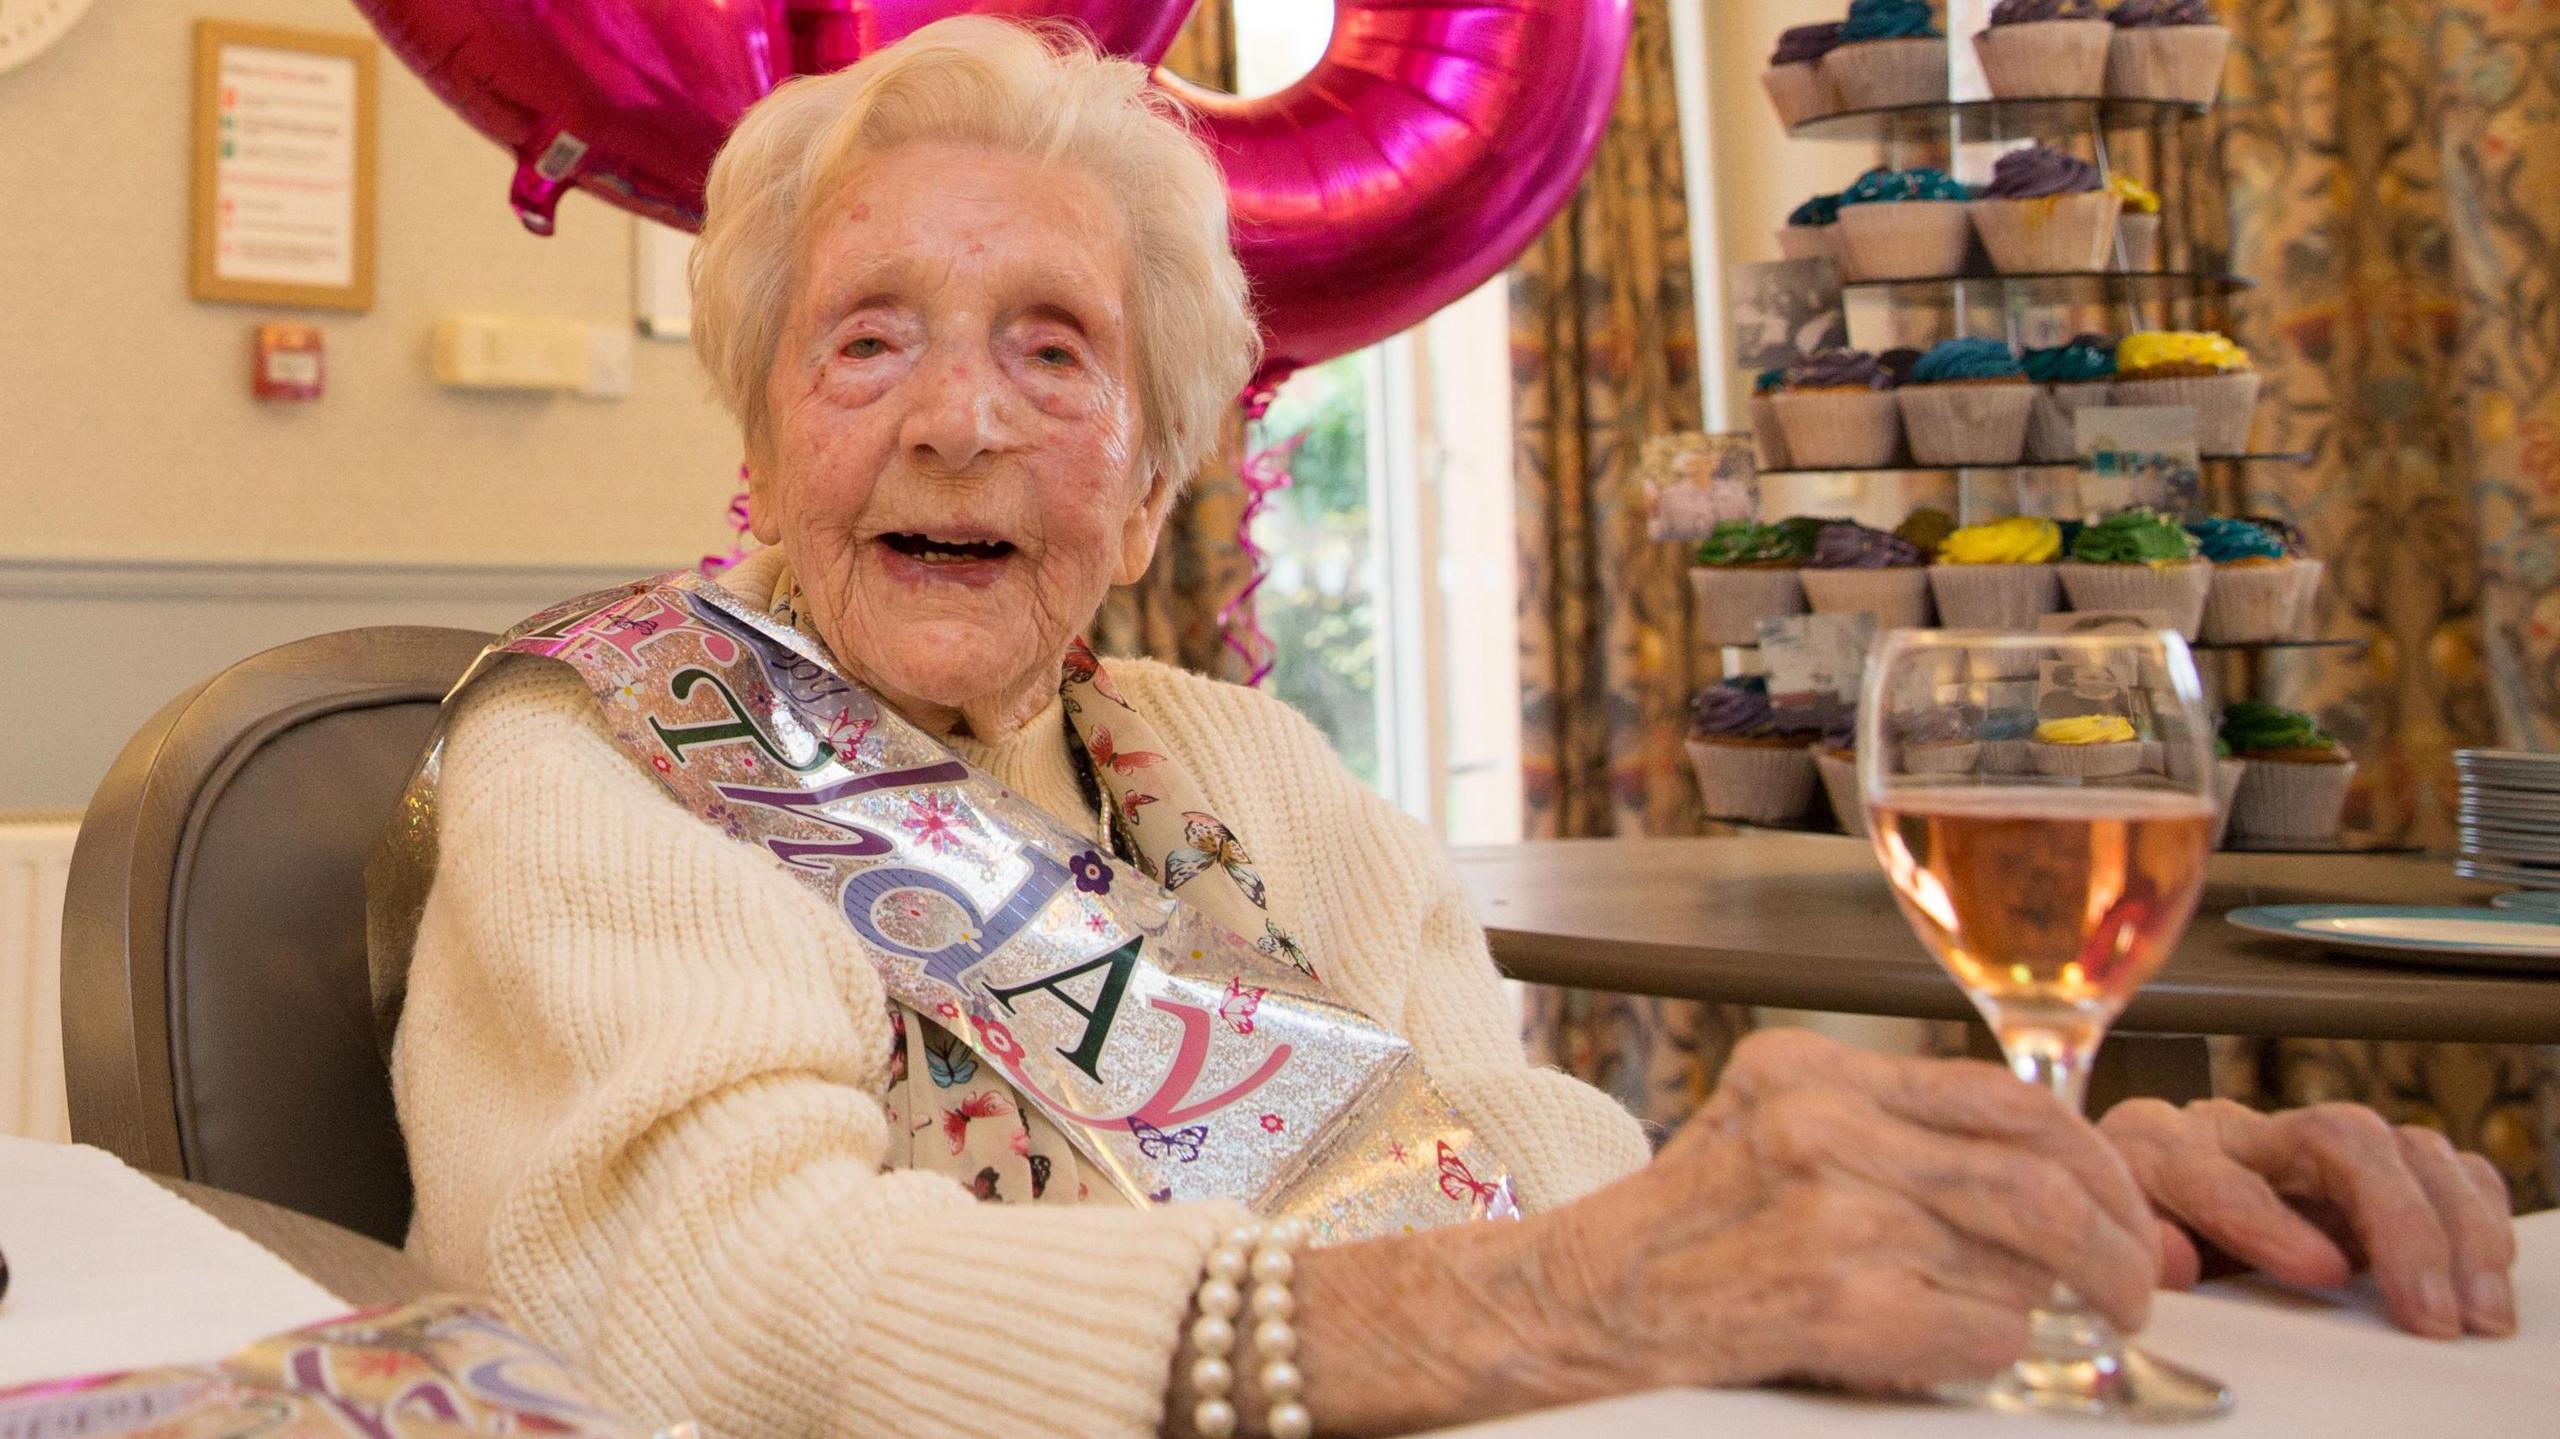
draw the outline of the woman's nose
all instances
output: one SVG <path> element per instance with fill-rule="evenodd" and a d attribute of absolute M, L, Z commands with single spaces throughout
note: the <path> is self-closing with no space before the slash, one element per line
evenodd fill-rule
<path fill-rule="evenodd" d="M 908 442 L 921 459 L 929 458 L 934 467 L 957 474 L 969 471 L 1009 446 L 1013 430 L 1000 376 L 984 357 L 937 357 L 928 364 L 920 397 L 908 418 Z"/>

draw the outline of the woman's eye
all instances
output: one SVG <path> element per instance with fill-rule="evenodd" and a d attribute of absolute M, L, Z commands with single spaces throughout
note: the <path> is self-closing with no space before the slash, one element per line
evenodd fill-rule
<path fill-rule="evenodd" d="M 856 337 L 845 345 L 842 352 L 846 357 L 859 359 L 875 357 L 884 353 L 888 347 L 885 340 L 874 336 Z"/>
<path fill-rule="evenodd" d="M 1077 357 L 1071 349 L 1062 345 L 1052 344 L 1039 347 L 1034 353 L 1035 360 L 1044 365 L 1054 367 L 1066 367 L 1076 363 Z"/>

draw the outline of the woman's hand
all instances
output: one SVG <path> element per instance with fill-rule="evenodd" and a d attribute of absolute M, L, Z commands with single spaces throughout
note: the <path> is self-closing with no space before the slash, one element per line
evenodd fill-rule
<path fill-rule="evenodd" d="M 1480 1224 L 1311 1252 L 1300 1270 L 1299 1322 L 1310 1406 L 1327 1432 L 1401 1432 L 1645 1388 L 1805 1379 L 1865 1390 L 1897 1391 L 1998 1372 L 2026 1350 L 2029 1312 L 2059 1279 L 2123 1327 L 2139 1327 L 2160 1265 L 2158 1225 L 2124 1163 L 2084 1120 L 1991 1064 L 1880 1057 L 1797 1031 L 1765 1031 L 1738 1045 L 1716 1094 L 1644 1171 L 1522 1224 Z"/>
<path fill-rule="evenodd" d="M 2222 1099 L 2202 1101 L 2179 1109 L 2157 1100 L 2133 1100 L 2111 1109 L 2100 1125 L 2165 1217 L 2163 1282 L 2173 1288 L 2193 1284 L 2202 1270 L 2198 1241 L 2286 1282 L 2325 1288 L 2344 1283 L 2360 1261 L 2373 1267 L 2392 1317 L 2406 1330 L 2434 1337 L 2512 1333 L 2517 1322 L 2508 1272 L 2516 1256 L 2508 1190 L 2495 1168 L 2478 1154 L 2458 1153 L 2440 1133 L 2417 1125 L 2395 1127 L 2362 1105 L 2326 1104 L 2267 1116 Z"/>

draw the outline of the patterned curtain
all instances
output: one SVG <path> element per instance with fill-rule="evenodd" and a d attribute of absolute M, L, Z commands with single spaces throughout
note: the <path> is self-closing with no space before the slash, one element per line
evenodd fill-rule
<path fill-rule="evenodd" d="M 1666 0 L 1637 0 L 1621 95 L 1590 174 L 1574 202 L 1512 269 L 1511 298 L 1527 833 L 1534 837 L 1696 833 L 1699 801 L 1681 748 L 1688 694 L 1711 674 L 1692 639 L 1689 590 L 1680 554 L 1647 540 L 1636 459 L 1647 436 L 1701 427 L 1689 254 Z M 1649 1123 L 1674 1124 L 1703 1098 L 1744 1020 L 1741 1010 L 1632 996 L 1533 989 L 1528 1021 L 1532 1052 L 1601 1086 Z"/>
<path fill-rule="evenodd" d="M 1139 583 L 1114 590 L 1094 624 L 1093 642 L 1105 653 L 1148 656 L 1219 678 L 1241 681 L 1246 672 L 1237 655 L 1225 645 L 1218 614 L 1249 582 L 1249 567 L 1236 539 L 1245 495 L 1239 476 L 1244 440 L 1241 410 L 1231 413 L 1221 444 L 1201 468 L 1168 519 L 1151 567 Z M 1167 67 L 1198 84 L 1232 91 L 1237 83 L 1231 0 L 1198 0 L 1165 59 Z"/>
<path fill-rule="evenodd" d="M 2238 38 L 2222 107 L 2237 269 L 2260 280 L 2239 306 L 2240 339 L 2262 360 L 2276 447 L 2314 452 L 2309 466 L 2254 468 L 2251 500 L 2299 521 L 2328 562 L 2326 632 L 2365 639 L 2363 658 L 2316 661 L 2285 700 L 2310 708 L 2354 750 L 2361 769 L 2349 823 L 2380 838 L 2443 846 L 2451 839 L 2452 748 L 2484 744 L 2549 746 L 2560 737 L 2560 208 L 2560 8 L 2502 0 L 2266 0 L 2224 7 Z M 2560 1104 L 2550 1053 L 2518 1048 L 2291 1042 L 2225 1047 L 2223 1085 L 2266 1103 L 2357 1097 L 2401 1119 L 2431 1123 L 2497 1159 L 2529 1207 L 2556 1202 L 2551 1160 Z"/>

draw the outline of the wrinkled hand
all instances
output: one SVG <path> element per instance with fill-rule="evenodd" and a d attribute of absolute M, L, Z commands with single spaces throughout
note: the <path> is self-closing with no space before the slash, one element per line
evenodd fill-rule
<path fill-rule="evenodd" d="M 2159 1262 L 2157 1224 L 2125 1165 L 2084 1120 L 1998 1067 L 1970 1061 L 1907 1060 L 1862 1052 L 1800 1031 L 1762 1031 L 1736 1048 L 1717 1092 L 1646 1170 L 1553 1213 L 1546 1275 L 1582 1348 L 1567 1363 L 1618 1367 L 1624 1385 L 1742 1384 L 1792 1377 L 1885 1392 L 1993 1374 L 2024 1354 L 2029 1312 L 2059 1279 L 2127 1329 L 2144 1321 Z"/>
<path fill-rule="evenodd" d="M 2517 1256 L 2508 1191 L 2496 1169 L 2478 1154 L 2460 1153 L 2436 1130 L 2389 1123 L 2361 1105 L 2326 1104 L 2266 1116 L 2229 1101 L 2206 1100 L 2179 1109 L 2154 1099 L 2116 1105 L 2100 1125 L 2165 1217 L 2163 1282 L 2173 1288 L 2193 1284 L 2201 1271 L 2198 1240 L 2286 1282 L 2317 1287 L 2342 1285 L 2360 1262 L 2372 1266 L 2394 1320 L 2412 1332 L 2435 1337 L 2512 1333 L 2517 1322 L 2508 1271 Z"/>

